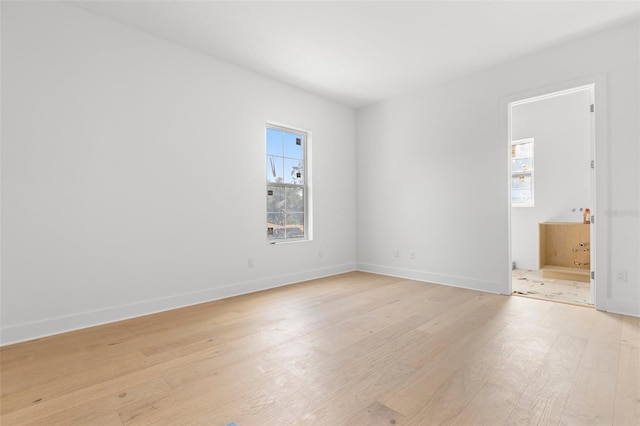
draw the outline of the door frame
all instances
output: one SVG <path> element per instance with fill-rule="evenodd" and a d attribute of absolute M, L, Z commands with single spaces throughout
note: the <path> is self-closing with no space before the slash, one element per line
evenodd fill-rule
<path fill-rule="evenodd" d="M 609 252 L 606 223 L 604 219 L 609 205 L 606 189 L 608 185 L 608 150 L 607 137 L 606 74 L 597 74 L 517 93 L 502 98 L 500 109 L 501 113 L 502 143 L 507 164 L 508 178 L 504 180 L 507 184 L 507 244 L 508 248 L 507 283 L 504 294 L 512 295 L 512 272 L 511 193 L 510 177 L 511 173 L 511 160 L 510 155 L 511 135 L 511 107 L 514 103 L 557 95 L 575 90 L 579 88 L 590 88 L 591 101 L 595 109 L 590 115 L 590 155 L 595 167 L 591 169 L 590 187 L 592 204 L 591 211 L 592 220 L 590 232 L 591 247 L 590 258 L 592 275 L 590 280 L 591 300 L 596 309 L 607 311 L 606 302 L 609 298 L 610 288 L 607 278 L 609 274 L 609 267 L 607 255 Z"/>

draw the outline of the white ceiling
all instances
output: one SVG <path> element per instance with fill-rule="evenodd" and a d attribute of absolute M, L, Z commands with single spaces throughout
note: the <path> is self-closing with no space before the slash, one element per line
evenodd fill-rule
<path fill-rule="evenodd" d="M 607 27 L 639 18 L 640 1 L 318 1 L 135 1 L 79 1 L 72 4 L 168 40 L 173 41 L 280 81 L 356 108 L 396 95 L 483 69 Z"/>

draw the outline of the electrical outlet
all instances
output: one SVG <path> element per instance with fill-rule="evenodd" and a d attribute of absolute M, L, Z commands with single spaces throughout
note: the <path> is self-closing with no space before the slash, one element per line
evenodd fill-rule
<path fill-rule="evenodd" d="M 628 274 L 627 270 L 618 270 L 616 273 L 616 281 L 619 282 L 627 282 L 628 280 Z"/>
<path fill-rule="evenodd" d="M 415 256 L 415 252 L 416 251 L 412 250 L 410 251 L 409 252 L 409 258 L 411 259 L 415 259 L 416 255 Z"/>
<path fill-rule="evenodd" d="M 393 250 L 393 255 L 396 259 L 397 258 L 400 256 L 399 248 L 398 250 L 397 248 Z"/>
<path fill-rule="evenodd" d="M 253 268 L 254 266 L 254 260 L 251 258 L 249 258 L 248 261 L 248 266 L 249 268 Z"/>

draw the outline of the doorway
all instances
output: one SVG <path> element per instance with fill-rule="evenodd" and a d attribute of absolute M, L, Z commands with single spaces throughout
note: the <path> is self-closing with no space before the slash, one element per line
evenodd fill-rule
<path fill-rule="evenodd" d="M 511 270 L 512 294 L 528 297 L 589 306 L 593 306 L 595 298 L 595 281 L 591 272 L 595 266 L 595 231 L 590 223 L 595 208 L 593 165 L 595 149 L 595 137 L 594 84 L 577 87 L 513 101 L 508 104 L 509 116 L 508 130 L 510 147 L 509 166 L 509 183 L 511 198 L 510 224 Z"/>

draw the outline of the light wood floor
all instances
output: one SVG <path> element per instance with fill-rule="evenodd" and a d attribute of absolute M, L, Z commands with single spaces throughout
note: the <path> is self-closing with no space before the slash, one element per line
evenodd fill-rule
<path fill-rule="evenodd" d="M 500 296 L 382 276 L 355 272 L 14 345 L 1 348 L 1 423 L 5 426 L 16 424 L 169 425 L 277 425 L 300 424 L 341 425 L 427 425 L 432 424 L 497 425 L 505 424 L 640 425 L 640 319 L 601 312 L 590 308 L 517 297 Z"/>

